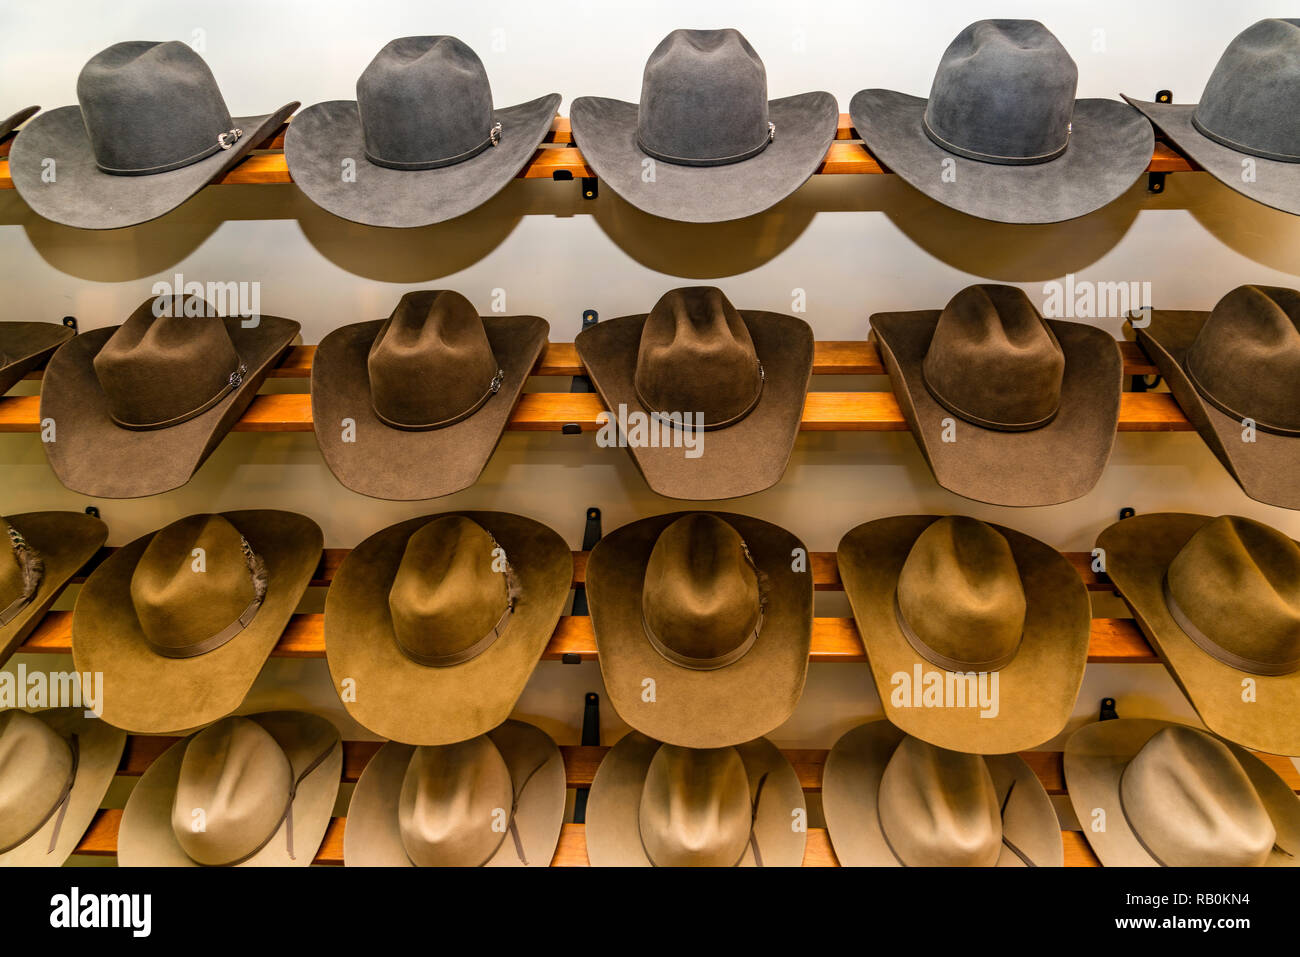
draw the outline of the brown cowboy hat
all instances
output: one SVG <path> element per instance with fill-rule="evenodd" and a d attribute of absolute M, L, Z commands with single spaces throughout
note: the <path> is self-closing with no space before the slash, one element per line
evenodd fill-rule
<path fill-rule="evenodd" d="M 572 555 L 563 539 L 547 526 L 516 514 L 489 511 L 456 511 L 406 520 L 374 534 L 351 551 L 335 574 L 325 605 L 326 654 L 333 681 L 352 717 L 372 732 L 400 743 L 443 746 L 474 738 L 500 725 L 509 715 L 558 624 L 572 584 Z"/>
<path fill-rule="evenodd" d="M 1245 517 L 1158 513 L 1128 518 L 1103 530 L 1096 543 L 1105 552 L 1106 572 L 1133 612 L 1137 622 L 1205 724 L 1217 735 L 1252 749 L 1284 755 L 1300 755 L 1300 571 L 1300 545 L 1278 531 Z M 1254 695 L 1244 695 L 1247 680 Z"/>
<path fill-rule="evenodd" d="M 1103 866 L 1300 866 L 1300 799 L 1274 770 L 1246 749 L 1190 726 L 1153 719 L 1112 719 L 1085 725 L 1070 737 L 1064 751 L 1064 770 L 1069 797 L 1087 840 Z"/>
<path fill-rule="evenodd" d="M 187 516 L 117 549 L 89 577 L 78 595 L 72 622 L 72 654 L 76 670 L 104 674 L 103 719 L 135 733 L 169 733 L 196 728 L 230 714 L 240 705 L 308 587 L 322 555 L 322 532 L 313 521 L 294 512 L 270 510 L 249 510 Z"/>
<path fill-rule="evenodd" d="M 226 717 L 171 746 L 148 767 L 127 799 L 118 832 L 118 866 L 210 867 L 215 866 L 310 866 L 329 826 L 340 783 L 343 761 L 342 743 L 338 729 L 327 719 L 298 711 L 275 711 L 243 716 Z"/>
<path fill-rule="evenodd" d="M 585 831 L 588 860 L 592 866 L 690 866 L 797 867 L 803 863 L 807 831 L 795 825 L 807 808 L 795 770 L 775 746 L 765 738 L 716 749 L 697 749 L 667 745 L 634 731 L 624 736 L 602 759 L 590 788 Z"/>
<path fill-rule="evenodd" d="M 22 109 L 0 121 L 0 140 L 4 139 L 26 120 L 39 111 L 40 107 L 34 105 Z"/>
<path fill-rule="evenodd" d="M 75 334 L 73 330 L 59 323 L 24 321 L 2 321 L 0 325 L 0 396 L 5 393 L 30 372 L 43 366 L 56 349 Z"/>
<path fill-rule="evenodd" d="M 486 733 L 456 744 L 417 747 L 390 742 L 382 746 L 363 771 L 349 804 L 344 843 L 344 863 L 349 866 L 550 866 L 563 828 L 567 791 L 565 766 L 559 748 L 546 733 L 528 723 L 511 720 Z"/>
<path fill-rule="evenodd" d="M 1248 285 L 1231 290 L 1209 312 L 1153 310 L 1148 327 L 1137 329 L 1138 341 L 1157 367 L 1180 406 L 1207 445 L 1248 496 L 1263 503 L 1300 510 L 1300 292 L 1284 288 Z M 1248 442 L 1245 435 L 1247 418 L 1253 422 Z"/>
<path fill-rule="evenodd" d="M 374 497 L 399 500 L 428 499 L 450 494 L 472 485 L 492 455 L 531 370 L 546 343 L 550 324 L 535 316 L 480 316 L 471 303 L 457 292 L 440 290 L 405 293 L 389 318 L 349 325 L 330 333 L 317 347 L 312 370 L 312 402 L 317 441 L 332 472 L 348 488 Z"/>
<path fill-rule="evenodd" d="M 881 519 L 858 526 L 842 537 L 837 550 L 838 567 L 869 659 L 872 676 L 887 718 L 904 731 L 938 747 L 980 754 L 1003 754 L 1038 747 L 1061 731 L 1070 717 L 1086 665 L 1092 614 L 1086 588 L 1067 558 L 1046 544 L 1009 528 L 959 516 L 920 515 Z M 979 703 L 979 687 L 997 692 L 989 707 Z"/>
<path fill-rule="evenodd" d="M 298 334 L 298 322 L 268 315 L 254 319 L 220 318 L 200 296 L 149 298 L 121 325 L 81 333 L 61 347 L 49 361 L 41 391 L 40 418 L 54 421 L 55 441 L 42 442 L 57 478 L 71 490 L 96 497 L 129 498 L 161 493 L 185 484 L 246 410 L 269 371 Z"/>
<path fill-rule="evenodd" d="M 801 319 L 776 313 L 735 309 L 717 287 L 686 287 L 665 293 L 649 314 L 627 316 L 596 324 L 578 335 L 575 342 L 580 357 L 615 422 L 621 409 L 643 417 L 668 442 L 638 442 L 633 428 L 627 440 L 633 458 L 653 492 L 671 498 L 702 500 L 732 498 L 758 492 L 775 485 L 785 471 L 800 424 L 812 368 L 814 341 L 811 327 Z M 701 454 L 691 459 L 674 439 L 685 416 L 701 416 L 704 431 L 693 433 Z"/>
<path fill-rule="evenodd" d="M 1122 359 L 1114 339 L 1103 330 L 1079 323 L 1043 319 L 1021 288 L 1002 285 L 974 285 L 959 291 L 943 310 L 877 313 L 871 316 L 871 328 L 909 428 L 940 486 L 964 497 L 995 505 L 1030 506 L 1057 504 L 1085 495 L 1097 482 L 1109 458 L 1117 427 L 1122 380 Z M 949 427 L 955 427 L 955 441 L 945 440 Z"/>
<path fill-rule="evenodd" d="M 882 719 L 859 726 L 840 737 L 827 756 L 822 791 L 823 811 L 836 856 L 843 866 L 943 866 L 1060 867 L 1065 863 L 1058 819 L 1050 799 L 1035 773 L 1015 754 L 982 756 L 942 749 L 925 743 Z"/>
<path fill-rule="evenodd" d="M 726 513 L 678 513 L 635 521 L 605 536 L 591 553 L 586 571 L 586 589 L 602 675 L 611 704 L 626 723 L 661 742 L 685 747 L 716 748 L 740 744 L 772 731 L 789 717 L 803 692 L 811 643 L 813 584 L 810 572 L 791 570 L 795 555 L 806 547 L 792 533 L 760 519 Z M 647 701 L 645 680 L 654 679 L 654 694 Z"/>

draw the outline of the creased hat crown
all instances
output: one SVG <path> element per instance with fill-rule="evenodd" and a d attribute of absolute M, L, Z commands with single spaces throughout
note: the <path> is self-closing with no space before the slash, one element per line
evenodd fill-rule
<path fill-rule="evenodd" d="M 444 746 L 416 748 L 407 767 L 398 799 L 398 819 L 400 836 L 408 858 L 418 866 L 478 866 L 488 862 L 504 839 L 513 809 L 514 794 L 511 774 L 498 748 L 486 734 L 467 741 Z"/>
<path fill-rule="evenodd" d="M 736 748 L 694 749 L 662 744 L 651 760 L 643 785 L 638 812 L 640 836 L 648 858 L 657 866 L 733 866 L 739 861 L 750 839 L 753 816 L 748 779 L 743 760 Z"/>
<path fill-rule="evenodd" d="M 73 754 L 67 742 L 42 720 L 18 708 L 0 712 L 0 850 L 7 849 L 26 839 L 48 819 L 64 795 L 74 768 Z"/>
<path fill-rule="evenodd" d="M 1209 79 L 1193 115 L 1193 123 L 1198 131 L 1218 143 L 1240 152 L 1285 162 L 1300 162 L 1300 112 L 1293 107 L 1300 99 L 1300 19 L 1266 19 L 1257 22 L 1238 35 L 1225 50 Z"/>

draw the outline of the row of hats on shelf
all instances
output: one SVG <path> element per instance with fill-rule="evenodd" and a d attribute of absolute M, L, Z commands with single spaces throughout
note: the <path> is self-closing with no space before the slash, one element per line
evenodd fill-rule
<path fill-rule="evenodd" d="M 877 158 L 918 190 L 949 207 L 990 220 L 1013 223 L 1061 222 L 1098 209 L 1124 193 L 1148 166 L 1154 149 L 1153 123 L 1198 165 L 1241 194 L 1287 212 L 1300 214 L 1300 137 L 1286 107 L 1300 91 L 1300 20 L 1262 19 L 1230 42 L 1196 105 L 1076 97 L 1078 67 L 1055 36 L 1036 20 L 983 20 L 966 27 L 943 52 L 927 99 L 879 88 L 855 94 L 849 108 L 855 129 Z M 839 109 L 833 95 L 820 91 L 769 99 L 764 64 L 739 31 L 675 30 L 657 45 L 645 65 L 639 103 L 586 95 L 571 103 L 572 135 L 588 165 L 621 197 L 651 214 L 684 222 L 722 222 L 759 213 L 794 192 L 818 169 L 837 133 Z M 314 203 L 345 219 L 376 226 L 418 227 L 454 218 L 486 202 L 516 176 L 549 133 L 561 96 L 555 93 L 495 109 L 485 67 L 470 47 L 450 36 L 393 39 L 381 50 L 356 82 L 356 100 L 319 102 L 294 117 L 284 141 L 285 156 L 294 180 Z M 221 176 L 276 131 L 300 104 L 293 101 L 266 115 L 232 117 L 211 72 L 198 54 L 180 42 L 129 41 L 108 47 L 85 64 L 77 80 L 78 102 L 27 121 L 12 147 L 12 182 L 37 213 L 58 223 L 96 230 L 134 225 L 166 213 Z M 33 114 L 33 107 L 10 118 L 7 130 Z"/>

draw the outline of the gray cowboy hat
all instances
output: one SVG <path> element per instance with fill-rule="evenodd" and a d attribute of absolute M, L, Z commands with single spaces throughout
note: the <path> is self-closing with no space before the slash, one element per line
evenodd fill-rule
<path fill-rule="evenodd" d="M 31 371 L 44 365 L 55 350 L 74 335 L 73 330 L 59 323 L 31 321 L 2 321 L 0 325 L 0 395 L 4 394 Z"/>

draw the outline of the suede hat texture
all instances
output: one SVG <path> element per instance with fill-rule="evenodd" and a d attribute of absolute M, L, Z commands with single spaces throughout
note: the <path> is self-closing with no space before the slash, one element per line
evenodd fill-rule
<path fill-rule="evenodd" d="M 0 325 L 0 396 L 5 393 L 30 372 L 42 367 L 55 350 L 74 335 L 73 330 L 59 323 L 28 321 L 2 321 Z"/>

